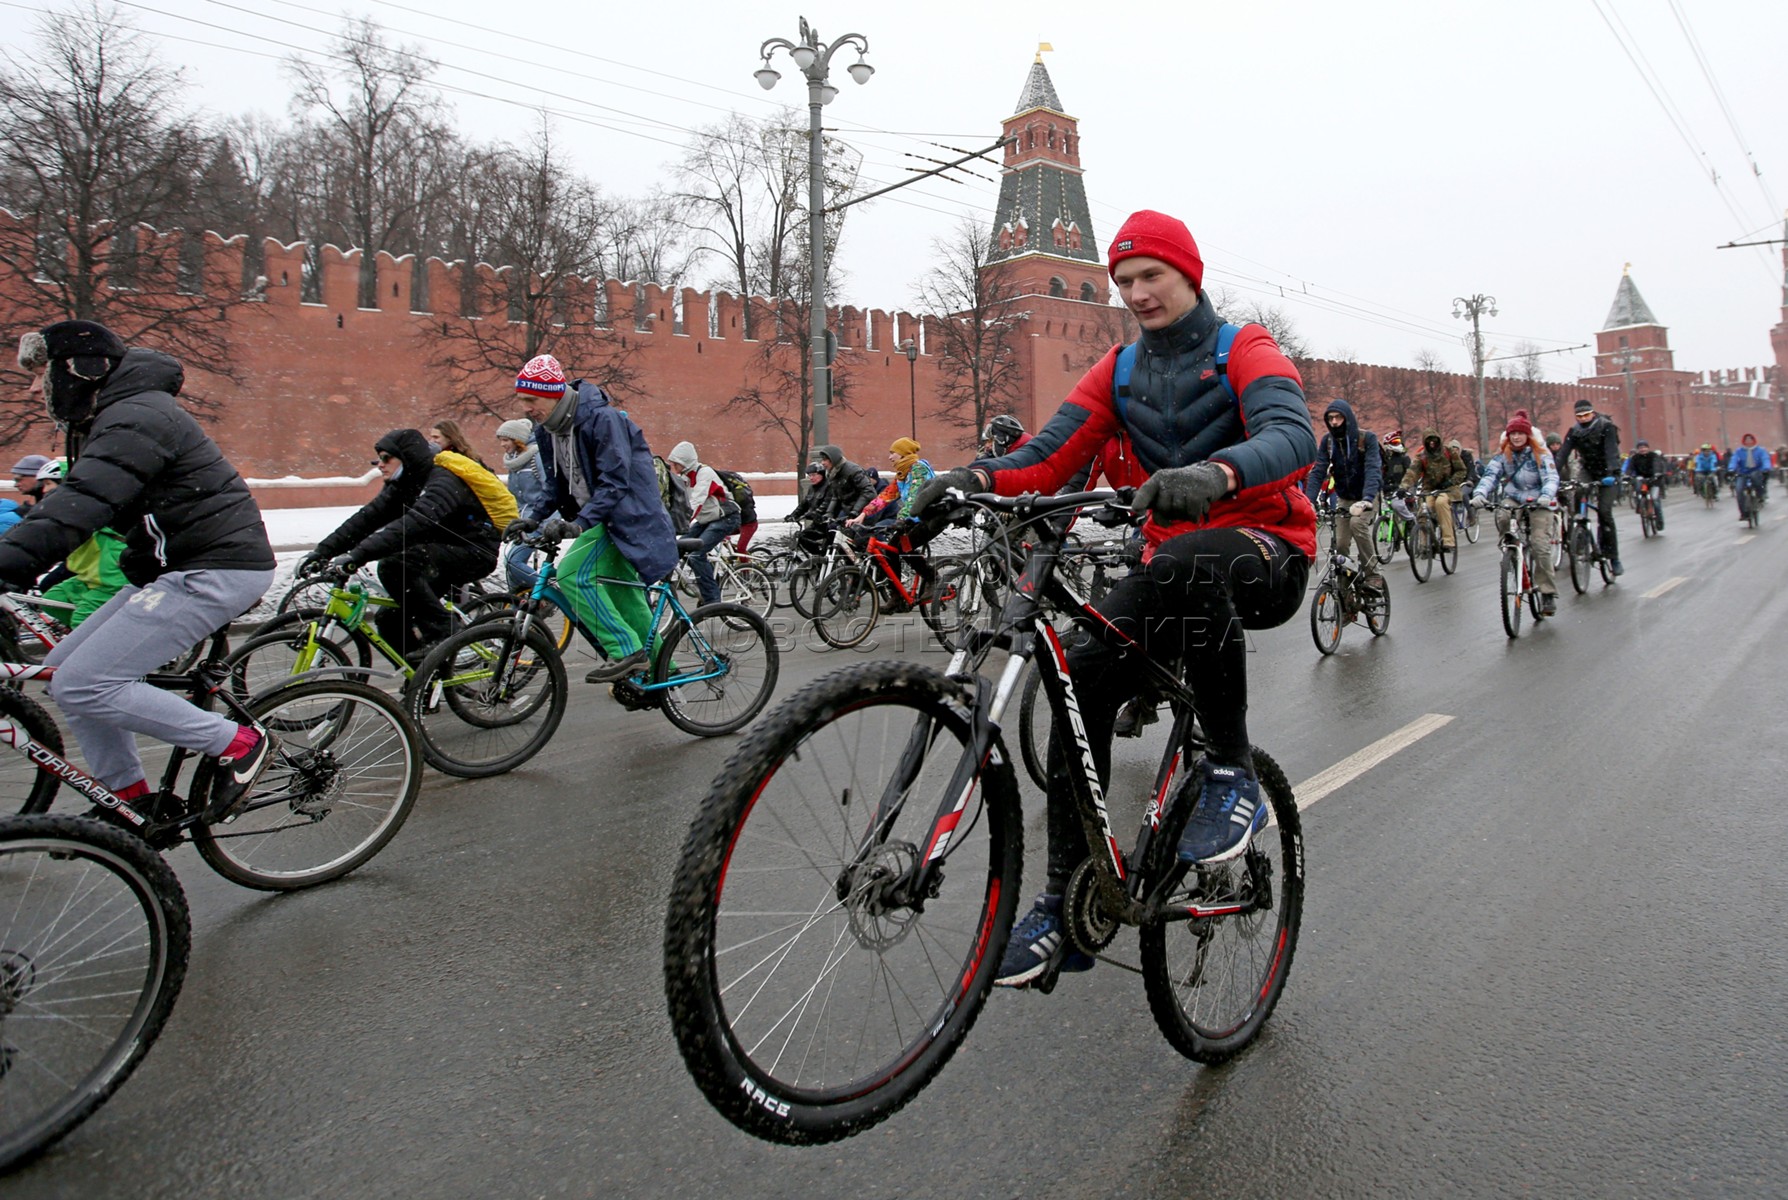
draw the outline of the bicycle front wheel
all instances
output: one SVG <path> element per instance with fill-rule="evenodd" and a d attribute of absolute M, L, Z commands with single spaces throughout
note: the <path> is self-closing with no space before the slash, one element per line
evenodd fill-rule
<path fill-rule="evenodd" d="M 1387 508 L 1381 511 L 1375 527 L 1375 537 L 1376 555 L 1380 564 L 1389 564 L 1394 557 L 1399 540 L 1395 514 Z"/>
<path fill-rule="evenodd" d="M 730 579 L 724 579 L 722 600 L 742 606 L 767 619 L 776 606 L 776 585 L 767 572 L 752 564 L 742 562 L 730 568 Z"/>
<path fill-rule="evenodd" d="M 92 1114 L 137 1067 L 161 1031 L 181 989 L 190 951 L 190 918 L 182 887 L 158 854 L 134 836 L 84 817 L 35 815 L 0 817 L 0 1171 L 15 1167 L 46 1148 Z"/>
<path fill-rule="evenodd" d="M 673 684 L 659 691 L 663 713 L 678 729 L 699 736 L 719 736 L 737 731 L 757 716 L 774 692 L 779 672 L 779 654 L 767 622 L 755 612 L 725 603 L 698 608 L 686 622 L 677 620 L 657 651 L 651 682 Z"/>
<path fill-rule="evenodd" d="M 1480 510 L 1467 504 L 1464 522 L 1464 531 L 1468 542 L 1475 545 L 1478 541 L 1481 531 L 1481 519 Z"/>
<path fill-rule="evenodd" d="M 1426 582 L 1431 576 L 1433 564 L 1435 535 L 1431 523 L 1425 519 L 1420 519 L 1412 526 L 1409 547 L 1409 556 L 1412 573 L 1418 582 Z"/>
<path fill-rule="evenodd" d="M 879 616 L 880 599 L 878 590 L 860 568 L 848 566 L 834 570 L 816 583 L 809 598 L 813 625 L 820 638 L 833 648 L 850 649 L 862 643 L 872 630 Z"/>
<path fill-rule="evenodd" d="M 1458 531 L 1453 529 L 1454 536 L 1450 545 L 1443 542 L 1436 546 L 1436 553 L 1444 574 L 1451 575 L 1455 573 L 1457 567 L 1458 549 Z"/>
<path fill-rule="evenodd" d="M 1318 650 L 1324 656 L 1332 655 L 1338 648 L 1344 622 L 1341 598 L 1332 582 L 1326 579 L 1318 585 L 1312 599 L 1310 618 L 1312 636 Z"/>
<path fill-rule="evenodd" d="M 876 662 L 840 669 L 801 690 L 755 729 L 721 771 L 689 831 L 672 884 L 665 936 L 665 977 L 671 1019 L 685 1063 L 708 1100 L 737 1127 L 772 1142 L 808 1144 L 841 1139 L 882 1121 L 915 1096 L 946 1063 L 985 1003 L 1010 927 L 1018 892 L 1022 826 L 1014 781 L 1006 755 L 974 756 L 966 693 L 939 672 L 901 662 Z M 905 895 L 902 888 L 926 862 L 935 870 L 923 897 Z M 969 771 L 967 788 L 951 782 L 961 766 Z M 934 832 L 934 818 L 961 806 Z"/>
<path fill-rule="evenodd" d="M 1240 856 L 1221 863 L 1189 866 L 1177 862 L 1178 835 L 1197 800 L 1197 786 L 1181 788 L 1168 828 L 1152 840 L 1148 854 L 1150 878 L 1171 878 L 1167 909 L 1173 918 L 1148 922 L 1140 930 L 1140 953 L 1146 993 L 1158 1027 L 1176 1049 L 1198 1062 L 1217 1065 L 1233 1057 L 1254 1040 L 1281 996 L 1295 950 L 1300 927 L 1304 882 L 1301 825 L 1292 790 L 1276 762 L 1256 747 L 1252 752 L 1263 799 L 1270 807 L 1270 817 Z M 1189 769 L 1183 779 L 1196 782 L 1199 772 Z M 1212 915 L 1187 916 L 1192 910 Z"/>
<path fill-rule="evenodd" d="M 300 679 L 255 697 L 248 707 L 257 721 L 278 739 L 272 762 L 267 766 L 238 815 L 227 822 L 199 823 L 192 831 L 196 850 L 217 873 L 240 885 L 267 890 L 293 890 L 337 879 L 372 859 L 402 827 L 419 791 L 421 764 L 415 728 L 396 700 L 378 689 L 357 682 L 326 678 Z M 195 788 L 202 804 L 208 788 Z"/>
<path fill-rule="evenodd" d="M 41 768 L 22 753 L 8 751 L 0 761 L 0 813 L 44 813 L 52 806 L 59 787 L 59 777 Z M 16 748 L 22 736 L 61 757 L 65 748 L 60 731 L 50 714 L 33 699 L 13 688 L 0 687 L 0 722 L 11 724 L 18 734 L 0 739 Z"/>
<path fill-rule="evenodd" d="M 529 760 L 545 746 L 559 727 L 568 704 L 568 682 L 563 660 L 548 631 L 529 625 L 525 638 L 517 639 L 514 619 L 503 619 L 464 629 L 437 644 L 421 664 L 404 697 L 418 732 L 423 756 L 438 771 L 461 778 L 483 778 L 511 771 Z"/>
<path fill-rule="evenodd" d="M 237 699 L 245 703 L 254 695 L 311 670 L 334 667 L 366 666 L 367 662 L 354 660 L 370 656 L 356 655 L 340 642 L 319 636 L 312 642 L 310 621 L 284 623 L 279 627 L 251 637 L 232 652 L 226 661 L 230 671 L 229 687 Z M 358 630 L 352 636 L 370 652 L 370 644 Z"/>
<path fill-rule="evenodd" d="M 1041 688 L 1040 669 L 1034 661 L 1027 670 L 1021 693 L 1018 724 L 1021 755 L 1029 776 L 1040 790 L 1047 792 L 1049 779 L 1047 771 L 1047 749 L 1053 721 L 1053 714 Z"/>
<path fill-rule="evenodd" d="M 1518 550 L 1506 549 L 1502 556 L 1499 581 L 1502 620 L 1507 636 L 1512 639 L 1519 637 L 1522 616 L 1521 607 L 1521 568 Z"/>

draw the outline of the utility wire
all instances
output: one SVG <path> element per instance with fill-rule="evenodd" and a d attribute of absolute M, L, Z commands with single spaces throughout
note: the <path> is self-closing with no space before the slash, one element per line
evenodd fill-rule
<path fill-rule="evenodd" d="M 1757 164 L 1749 143 L 1740 129 L 1732 108 L 1712 69 L 1711 65 L 1678 0 L 1668 0 L 1669 6 L 1738 145 L 1752 169 L 1752 174 L 1771 212 L 1779 212 L 1781 208 Z"/>

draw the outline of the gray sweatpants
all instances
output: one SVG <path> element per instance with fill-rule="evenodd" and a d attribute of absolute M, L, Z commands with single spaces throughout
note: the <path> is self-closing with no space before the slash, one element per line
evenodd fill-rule
<path fill-rule="evenodd" d="M 263 595 L 274 578 L 274 571 L 213 569 L 167 573 L 145 587 L 126 586 L 46 655 L 45 664 L 57 668 L 48 689 L 84 753 L 90 771 L 107 787 L 116 791 L 146 777 L 133 735 L 139 733 L 204 754 L 220 754 L 235 736 L 238 724 L 226 715 L 202 710 L 178 695 L 143 683 L 141 677 L 165 664 L 248 609 Z"/>

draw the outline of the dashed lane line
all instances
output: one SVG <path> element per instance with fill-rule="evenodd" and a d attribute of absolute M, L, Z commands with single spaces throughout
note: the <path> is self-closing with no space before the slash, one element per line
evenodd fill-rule
<path fill-rule="evenodd" d="M 1747 534 L 1742 536 L 1733 543 L 1736 545 L 1745 545 L 1756 539 L 1756 534 Z"/>
<path fill-rule="evenodd" d="M 1454 716 L 1430 713 L 1416 719 L 1400 729 L 1365 747 L 1294 787 L 1298 809 L 1304 810 L 1430 734 L 1455 720 Z"/>
<path fill-rule="evenodd" d="M 1677 576 L 1667 579 L 1649 591 L 1642 594 L 1641 598 L 1648 599 L 1658 598 L 1678 586 L 1688 581 L 1688 577 Z"/>

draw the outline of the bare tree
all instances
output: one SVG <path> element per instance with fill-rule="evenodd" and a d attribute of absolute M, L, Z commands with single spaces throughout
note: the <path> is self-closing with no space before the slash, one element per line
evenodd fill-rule
<path fill-rule="evenodd" d="M 1209 290 L 1213 305 L 1224 320 L 1236 324 L 1259 324 L 1266 327 L 1287 357 L 1294 359 L 1306 359 L 1309 354 L 1308 344 L 1296 327 L 1294 318 L 1280 306 L 1272 305 L 1257 299 L 1244 298 L 1222 287 Z"/>
<path fill-rule="evenodd" d="M 1440 432 L 1444 438 L 1449 432 L 1453 421 L 1464 423 L 1462 414 L 1457 411 L 1459 397 L 1455 387 L 1456 377 L 1446 369 L 1444 362 L 1436 352 L 1425 348 L 1416 353 L 1415 359 L 1418 382 L 1418 398 L 1417 411 L 1424 426 Z"/>
<path fill-rule="evenodd" d="M 615 212 L 589 181 L 566 170 L 557 157 L 549 125 L 544 124 L 525 146 L 500 148 L 489 156 L 462 210 L 485 258 L 506 267 L 506 291 L 489 307 L 481 299 L 470 306 L 475 309 L 423 327 L 417 335 L 431 351 L 429 365 L 445 382 L 457 412 L 509 415 L 509 408 L 492 403 L 490 396 L 506 394 L 499 385 L 536 354 L 551 353 L 578 374 L 613 392 L 624 392 L 638 384 L 638 340 L 608 326 L 600 312 L 578 301 L 571 290 L 590 280 L 600 289 L 606 264 L 617 256 Z M 630 225 L 624 236 L 638 239 L 647 235 Z"/>
<path fill-rule="evenodd" d="M 312 227 L 306 231 L 314 249 L 326 239 L 361 249 L 358 305 L 364 308 L 378 307 L 375 255 L 381 250 L 401 254 L 414 246 L 428 210 L 445 198 L 457 178 L 450 165 L 462 149 L 449 126 L 444 104 L 427 86 L 438 65 L 415 48 L 393 46 L 376 23 L 364 18 L 347 22 L 332 49 L 333 66 L 327 68 L 296 57 L 286 64 L 297 85 L 292 108 L 303 121 L 317 114 L 312 146 L 328 164 L 312 163 L 316 186 L 307 189 Z"/>
<path fill-rule="evenodd" d="M 0 76 L 0 203 L 23 217 L 29 233 L 0 241 L 0 291 L 9 298 L 9 337 L 64 318 L 103 322 L 129 341 L 165 350 L 191 368 L 231 377 L 224 310 L 240 299 L 234 284 L 222 295 L 208 293 L 201 227 L 193 223 L 195 187 L 216 144 L 176 113 L 181 74 L 159 62 L 138 32 L 114 10 L 98 8 L 40 15 L 35 50 L 24 57 L 7 55 Z M 10 387 L 0 405 L 0 441 L 14 441 L 48 419 L 39 405 L 11 399 L 24 388 Z M 0 357 L 0 375 L 18 379 L 7 358 Z M 209 406 L 189 393 L 200 412 Z"/>
<path fill-rule="evenodd" d="M 1345 400 L 1363 427 L 1372 420 L 1372 392 L 1373 372 L 1359 362 L 1355 353 L 1349 349 L 1340 349 L 1331 357 L 1300 364 L 1307 400 L 1320 412 L 1334 399 Z"/>
<path fill-rule="evenodd" d="M 1397 429 L 1410 429 L 1419 418 L 1420 390 L 1417 373 L 1406 369 L 1392 368 L 1385 371 L 1381 396 Z"/>
<path fill-rule="evenodd" d="M 956 444 L 965 449 L 974 447 L 988 418 L 1011 409 L 1022 382 L 1022 364 L 1016 345 L 1019 321 L 1018 292 L 1009 263 L 992 261 L 999 247 L 989 226 L 975 218 L 964 218 L 951 235 L 933 241 L 934 265 L 915 286 L 918 309 L 937 316 L 928 328 L 937 338 L 925 348 L 937 358 L 939 378 L 936 413 L 945 423 L 963 431 Z"/>

